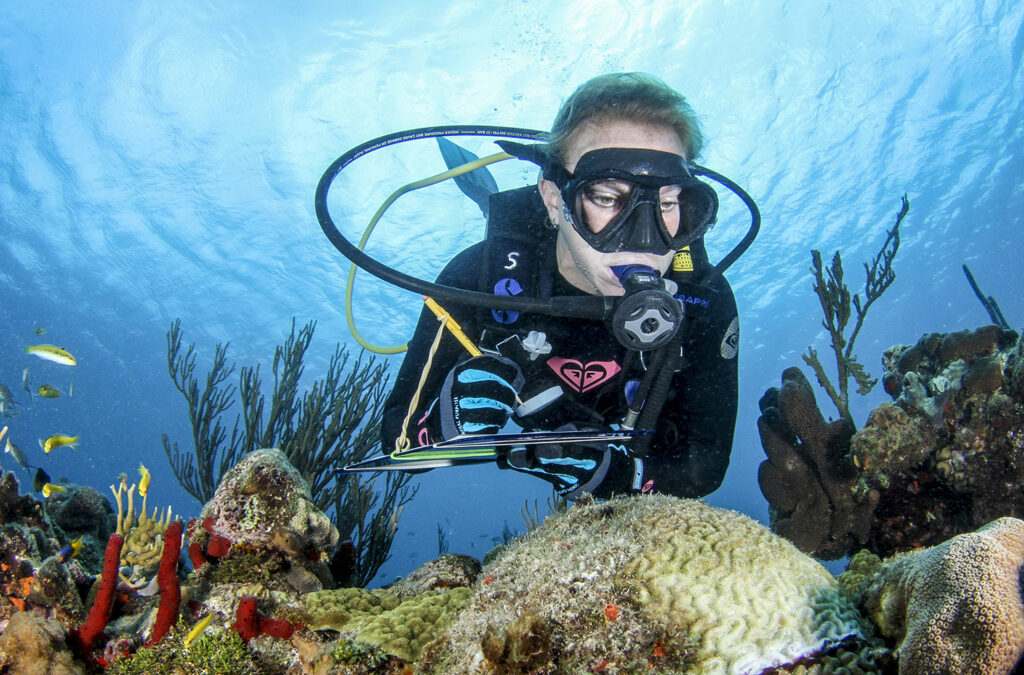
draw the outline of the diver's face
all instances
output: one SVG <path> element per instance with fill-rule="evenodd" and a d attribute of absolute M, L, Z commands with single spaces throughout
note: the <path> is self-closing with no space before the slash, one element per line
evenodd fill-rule
<path fill-rule="evenodd" d="M 572 285 L 592 295 L 616 296 L 623 295 L 624 291 L 611 267 L 633 264 L 645 265 L 663 274 L 668 268 L 674 255 L 671 251 L 663 255 L 626 251 L 603 253 L 592 248 L 564 217 L 562 197 L 557 186 L 551 181 L 541 179 L 539 187 L 550 218 L 557 226 L 556 254 L 559 272 Z M 565 169 L 572 173 L 581 157 L 590 151 L 605 148 L 637 148 L 661 151 L 685 156 L 680 140 L 672 128 L 644 124 L 623 120 L 608 120 L 584 125 L 576 131 L 567 148 Z"/>

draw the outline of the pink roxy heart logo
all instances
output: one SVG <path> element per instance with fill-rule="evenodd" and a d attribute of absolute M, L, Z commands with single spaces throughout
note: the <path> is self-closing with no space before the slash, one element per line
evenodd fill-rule
<path fill-rule="evenodd" d="M 584 364 L 580 361 L 575 359 L 567 359 L 559 357 L 551 357 L 546 364 L 564 381 L 577 392 L 583 393 L 607 381 L 616 375 L 622 369 L 615 361 L 595 361 Z"/>

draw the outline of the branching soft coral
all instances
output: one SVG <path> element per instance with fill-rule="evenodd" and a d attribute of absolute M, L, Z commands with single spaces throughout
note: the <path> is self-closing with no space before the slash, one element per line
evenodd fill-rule
<path fill-rule="evenodd" d="M 822 324 L 829 333 L 837 367 L 836 386 L 830 381 L 818 357 L 817 351 L 810 346 L 802 358 L 814 371 L 818 381 L 836 406 L 842 418 L 853 422 L 849 409 L 849 378 L 853 378 L 858 383 L 858 394 L 867 394 L 878 381 L 871 378 L 853 354 L 853 346 L 870 305 L 882 295 L 895 279 L 892 263 L 900 244 L 899 226 L 911 207 L 905 194 L 894 226 L 888 232 L 883 246 L 870 265 L 864 264 L 867 277 L 864 290 L 865 298 L 862 304 L 859 294 L 851 295 L 844 281 L 841 254 L 836 250 L 829 268 L 824 270 L 820 251 L 812 250 L 812 271 L 815 276 L 814 292 L 818 295 L 825 317 Z M 856 314 L 856 320 L 851 334 L 846 338 L 846 329 L 851 316 L 851 301 Z"/>
<path fill-rule="evenodd" d="M 367 584 L 387 557 L 403 505 L 415 494 L 406 486 L 412 475 L 392 472 L 381 478 L 346 477 L 343 481 L 336 479 L 335 468 L 365 459 L 378 449 L 380 420 L 387 391 L 386 363 L 360 357 L 351 364 L 349 353 L 339 344 L 322 379 L 314 380 L 305 394 L 298 389 L 304 370 L 303 359 L 314 335 L 315 323 L 310 322 L 296 332 L 294 320 L 289 338 L 275 350 L 272 364 L 273 388 L 269 396 L 264 395 L 260 367 L 242 367 L 236 388 L 227 384 L 236 366 L 227 362 L 227 344 L 216 346 L 213 363 L 202 387 L 195 374 L 196 356 L 195 344 L 184 349 L 179 319 L 167 333 L 169 373 L 187 401 L 193 430 L 194 451 L 182 451 L 164 435 L 163 446 L 180 484 L 201 503 L 210 501 L 223 475 L 254 449 L 279 448 L 308 483 L 314 504 L 324 512 L 334 507 L 334 516 L 342 541 L 352 540 L 359 555 L 354 576 L 359 584 Z M 223 420 L 236 403 L 236 392 L 240 408 L 229 434 Z"/>

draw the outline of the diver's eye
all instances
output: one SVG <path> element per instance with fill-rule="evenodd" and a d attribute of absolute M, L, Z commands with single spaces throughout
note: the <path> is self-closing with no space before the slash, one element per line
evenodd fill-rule
<path fill-rule="evenodd" d="M 590 190 L 586 195 L 588 200 L 595 205 L 605 208 L 612 208 L 619 204 L 621 197 L 615 194 L 594 190 Z"/>
<path fill-rule="evenodd" d="M 621 209 L 628 199 L 631 191 L 630 186 L 622 181 L 608 180 L 602 180 L 587 185 L 584 189 L 584 196 L 590 203 L 600 208 Z"/>
<path fill-rule="evenodd" d="M 668 212 L 679 207 L 679 200 L 681 193 L 681 188 L 674 186 L 662 187 L 659 194 L 660 204 L 662 212 Z"/>

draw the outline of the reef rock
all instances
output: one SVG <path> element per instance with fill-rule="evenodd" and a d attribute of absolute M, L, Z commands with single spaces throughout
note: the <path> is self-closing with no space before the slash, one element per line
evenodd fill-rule
<path fill-rule="evenodd" d="M 214 614 L 213 627 L 239 626 L 244 618 L 247 632 L 269 634 L 270 650 L 282 648 L 277 644 L 285 633 L 290 635 L 301 622 L 292 622 L 304 609 L 303 595 L 319 591 L 332 583 L 327 562 L 339 535 L 326 515 L 314 505 L 307 483 L 279 449 L 263 449 L 250 453 L 224 475 L 213 497 L 188 527 L 188 552 L 196 570 L 186 581 L 184 592 L 195 609 L 195 615 Z M 250 648 L 260 642 L 261 638 L 249 641 Z"/>
<path fill-rule="evenodd" d="M 948 334 L 936 333 L 923 336 L 914 346 L 896 345 L 883 355 L 885 389 L 894 400 L 873 410 L 864 426 L 850 441 L 849 455 L 860 472 L 853 490 L 859 499 L 878 496 L 871 533 L 864 545 L 881 556 L 941 542 L 957 534 L 968 532 L 1000 516 L 1024 517 L 1024 361 L 1022 342 L 1017 333 L 994 326 Z"/>
<path fill-rule="evenodd" d="M 452 622 L 441 639 L 426 647 L 417 668 L 433 673 L 604 672 L 655 672 L 735 675 L 754 673 L 816 655 L 863 633 L 859 613 L 839 590 L 836 580 L 817 562 L 748 517 L 693 501 L 656 494 L 598 502 L 581 500 L 564 515 L 548 518 L 542 525 L 514 543 L 484 569 L 471 602 Z"/>
<path fill-rule="evenodd" d="M 1024 521 L 1013 518 L 1001 518 L 972 533 L 960 535 L 935 547 L 908 552 L 884 561 L 863 590 L 864 606 L 884 635 L 898 642 L 899 675 L 958 675 L 964 673 L 1006 674 L 1013 670 L 1024 650 L 1024 615 L 1019 578 L 1024 556 Z"/>
<path fill-rule="evenodd" d="M 87 671 L 83 665 L 74 661 L 72 654 L 65 642 L 65 630 L 61 625 L 53 621 L 49 621 L 34 613 L 22 611 L 12 616 L 0 639 L 0 672 L 29 675 L 36 673 L 50 675 L 84 675 Z"/>
<path fill-rule="evenodd" d="M 387 590 L 399 597 L 410 597 L 429 591 L 471 586 L 481 572 L 480 562 L 470 556 L 462 554 L 445 554 L 433 560 L 426 562 L 401 579 L 388 586 Z"/>
<path fill-rule="evenodd" d="M 59 562 L 60 541 L 44 514 L 43 504 L 30 495 L 20 495 L 17 481 L 12 473 L 7 473 L 0 481 L 0 604 L 0 628 L 17 611 L 35 609 L 70 626 L 80 619 L 83 611 L 75 579 L 84 576 L 76 561 Z"/>
<path fill-rule="evenodd" d="M 279 449 L 262 449 L 250 453 L 224 475 L 213 498 L 205 505 L 199 519 L 201 526 L 190 526 L 190 541 L 204 547 L 210 556 L 224 557 L 230 554 L 231 548 L 240 546 L 244 550 L 277 551 L 287 564 L 286 574 L 291 574 L 293 585 L 300 591 L 319 590 L 317 579 L 330 579 L 327 563 L 340 535 L 329 519 L 313 502 L 308 484 Z M 215 553 L 212 549 L 215 542 L 224 547 Z"/>

